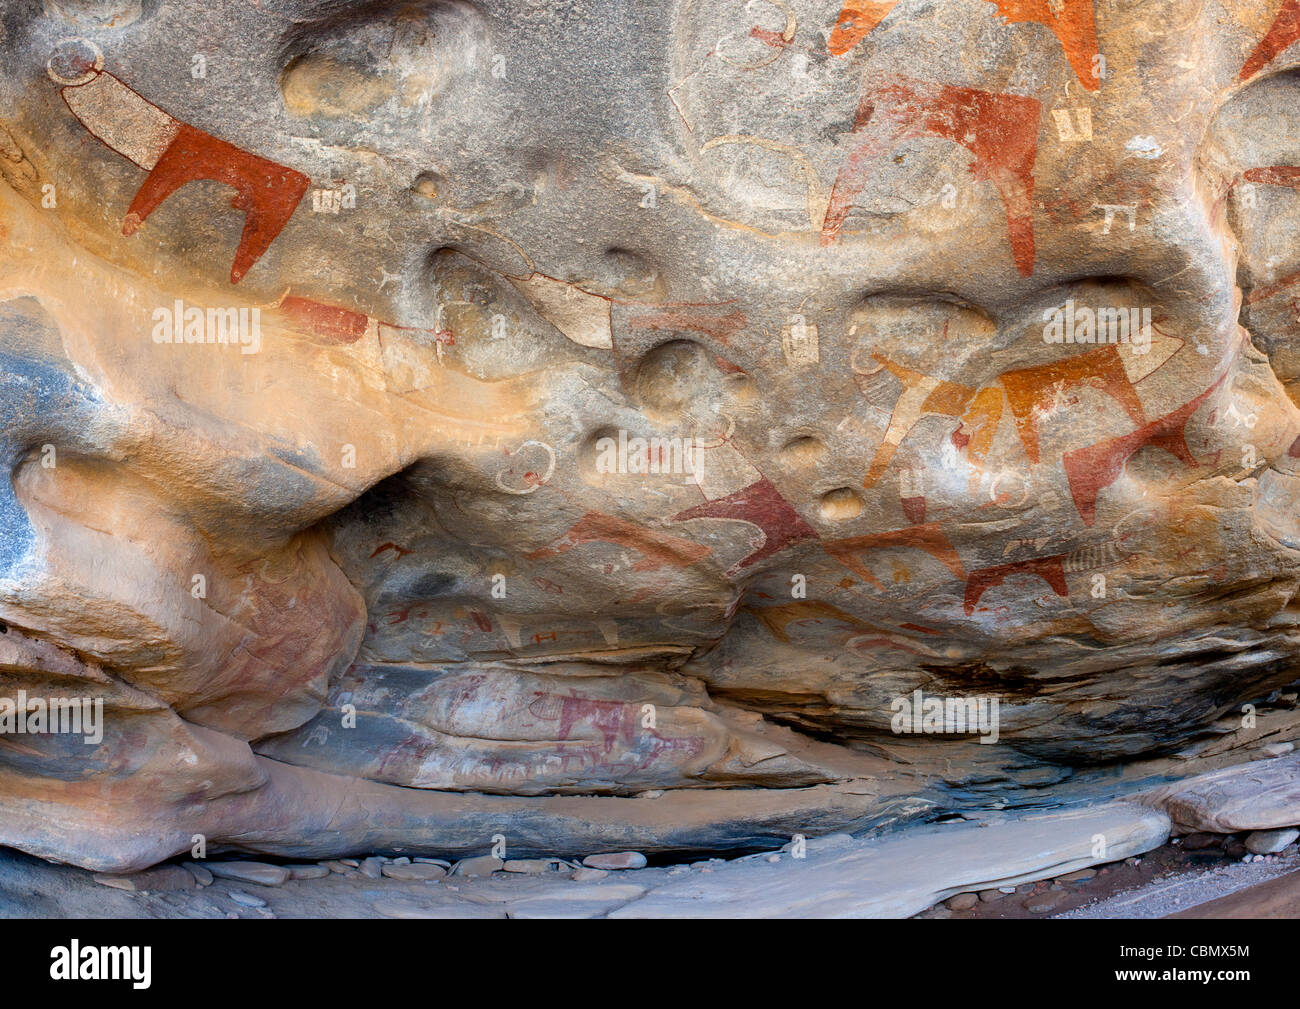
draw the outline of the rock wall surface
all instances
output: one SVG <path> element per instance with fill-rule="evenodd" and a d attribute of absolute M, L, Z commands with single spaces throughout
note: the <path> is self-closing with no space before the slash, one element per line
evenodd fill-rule
<path fill-rule="evenodd" d="M 752 0 L 425 0 L 421 2 L 14 0 L 0 14 L 0 536 L 0 843 L 95 869 L 138 869 L 195 846 L 317 857 L 414 847 L 472 853 L 501 833 L 517 851 L 743 849 L 800 833 L 869 832 L 964 810 L 1062 805 L 1107 798 L 1289 749 L 1300 733 L 1294 683 L 1300 663 L 1300 333 L 1300 0 Z"/>

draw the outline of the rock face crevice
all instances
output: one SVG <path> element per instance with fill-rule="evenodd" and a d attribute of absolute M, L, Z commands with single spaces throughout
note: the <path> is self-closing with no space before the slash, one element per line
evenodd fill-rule
<path fill-rule="evenodd" d="M 1300 664 L 1300 419 L 1296 335 L 1300 208 L 1300 61 L 1286 3 L 1233 0 L 1223 18 L 1169 4 L 852 4 L 807 0 L 768 5 L 450 2 L 155 5 L 31 0 L 0 13 L 0 737 L 0 843 L 98 869 L 140 868 L 196 845 L 316 858 L 405 847 L 474 854 L 505 833 L 514 852 L 738 850 L 838 830 L 872 833 L 962 810 L 1087 803 L 1230 768 L 1300 738 L 1294 686 Z"/>

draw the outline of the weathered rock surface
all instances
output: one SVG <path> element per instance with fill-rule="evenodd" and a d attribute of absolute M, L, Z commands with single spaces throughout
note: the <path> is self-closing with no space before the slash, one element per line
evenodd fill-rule
<path fill-rule="evenodd" d="M 582 862 L 583 866 L 590 868 L 610 870 L 624 870 L 645 868 L 647 861 L 646 857 L 638 852 L 615 852 L 590 855 L 584 858 Z"/>
<path fill-rule="evenodd" d="M 1300 754 L 1224 769 L 1156 790 L 1144 799 L 1152 805 L 1165 810 L 1178 827 L 1189 830 L 1229 833 L 1240 831 L 1268 831 L 1300 824 Z"/>
<path fill-rule="evenodd" d="M 405 881 L 420 880 L 434 880 L 439 879 L 447 875 L 447 870 L 440 866 L 423 863 L 414 863 L 407 865 L 386 864 L 382 868 L 382 875 L 388 878 Z"/>
<path fill-rule="evenodd" d="M 125 876 L 96 875 L 94 880 L 102 885 L 133 892 L 142 891 L 170 891 L 194 889 L 200 885 L 200 881 L 183 867 L 174 865 L 162 865 L 146 871 Z"/>
<path fill-rule="evenodd" d="M 200 886 L 208 886 L 212 884 L 215 878 L 211 872 L 205 867 L 192 862 L 183 862 L 183 866 Z"/>
<path fill-rule="evenodd" d="M 512 858 L 767 847 L 838 832 L 870 834 L 954 812 L 1084 801 L 1168 787 L 1170 815 L 1188 830 L 1271 829 L 1300 823 L 1292 757 L 1252 762 L 1270 797 L 1238 799 L 1230 769 L 1300 740 L 1295 682 L 1300 652 L 1300 361 L 1295 304 L 1300 262 L 1300 32 L 1291 0 L 1105 5 L 1086 0 L 846 4 L 839 0 L 615 2 L 225 0 L 185 5 L 21 0 L 0 15 L 0 751 L 0 843 L 97 870 L 126 874 L 193 848 L 305 859 L 418 851 L 477 857 L 503 835 Z M 890 913 L 935 895 L 920 882 Z"/>
<path fill-rule="evenodd" d="M 907 915 L 948 894 L 972 895 L 970 888 L 989 882 L 1015 893 L 1013 883 L 1045 880 L 1098 857 L 1114 859 L 1161 844 L 1169 827 L 1163 814 L 1135 804 L 1122 803 L 1089 809 L 997 819 L 868 841 L 852 840 L 797 858 L 760 854 L 731 861 L 712 859 L 693 869 L 683 865 L 616 872 L 584 868 L 568 873 L 498 873 L 480 876 L 457 875 L 434 881 L 389 878 L 377 883 L 356 873 L 290 880 L 280 887 L 258 888 L 255 897 L 224 878 L 208 888 L 173 894 L 109 889 L 96 884 L 89 873 L 0 849 L 0 916 L 71 917 L 221 917 L 272 914 L 278 917 L 498 918 L 652 916 L 718 917 L 722 916 L 859 917 Z M 1030 886 L 1024 885 L 1019 900 L 1031 899 Z"/>
<path fill-rule="evenodd" d="M 1169 820 L 1164 814 L 1134 804 L 1119 803 L 987 826 L 966 825 L 910 832 L 881 841 L 863 843 L 774 865 L 758 859 L 727 863 L 707 875 L 693 874 L 658 887 L 644 897 L 610 914 L 616 917 L 908 917 L 952 895 L 1055 876 L 1105 861 L 1112 861 L 1158 847 L 1169 835 Z M 1104 856 L 1097 856 L 1098 836 L 1104 843 Z"/>
<path fill-rule="evenodd" d="M 1248 851 L 1257 854 L 1274 854 L 1282 851 L 1294 843 L 1300 835 L 1300 830 L 1293 828 L 1253 832 L 1245 839 L 1245 845 Z"/>
<path fill-rule="evenodd" d="M 266 886 L 280 886 L 290 878 L 290 870 L 285 867 L 262 863 L 242 861 L 212 862 L 207 867 L 211 875 L 220 878 L 260 884 Z"/>
<path fill-rule="evenodd" d="M 502 871 L 526 874 L 531 874 L 562 870 L 566 867 L 565 863 L 557 859 L 524 859 L 520 860 L 506 860 L 502 867 Z"/>
<path fill-rule="evenodd" d="M 479 876 L 487 876 L 496 871 L 503 869 L 503 860 L 491 855 L 468 858 L 459 862 L 451 869 L 451 875 L 472 877 Z"/>

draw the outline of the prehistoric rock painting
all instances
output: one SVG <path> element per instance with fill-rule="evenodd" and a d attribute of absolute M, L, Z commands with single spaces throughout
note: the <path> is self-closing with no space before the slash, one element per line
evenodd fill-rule
<path fill-rule="evenodd" d="M 1280 68 L 1300 26 L 1296 2 L 1095 6 L 1085 0 L 677 1 L 663 4 L 460 2 L 266 4 L 213 0 L 202 6 L 145 4 L 113 27 L 69 3 L 9 5 L 0 32 L 0 267 L 0 845 L 96 869 L 133 870 L 188 852 L 197 832 L 216 850 L 295 858 L 410 852 L 483 855 L 499 831 L 519 859 L 615 850 L 753 852 L 840 830 L 862 835 L 994 806 L 1081 805 L 1300 741 L 1292 696 L 1300 670 L 1300 508 L 1299 200 L 1262 186 L 1300 188 L 1300 82 Z M 896 732 L 892 707 L 915 691 L 1001 701 L 997 746 L 961 734 Z M 3 712 L 19 692 L 103 701 L 103 739 L 6 732 Z M 154 314 L 213 322 L 259 310 L 260 343 L 153 341 Z M 1101 312 L 1151 314 L 1150 347 L 1099 340 Z M 1096 310 L 1094 342 L 1055 339 L 1045 324 L 1069 304 Z M 168 213 L 220 192 L 245 215 L 226 284 L 234 215 Z M 352 187 L 356 200 L 304 199 L 309 178 Z"/>
<path fill-rule="evenodd" d="M 282 301 L 280 306 L 287 315 L 305 327 L 327 336 L 337 342 L 347 344 L 354 343 L 365 335 L 371 321 L 363 314 L 298 296 L 288 296 Z"/>
<path fill-rule="evenodd" d="M 1300 270 L 1292 270 L 1281 275 L 1268 274 L 1265 281 L 1251 288 L 1245 299 L 1245 305 L 1252 306 L 1267 301 L 1285 293 L 1300 280 Z M 1243 178 L 1257 171 L 1256 179 L 1248 181 L 1257 181 L 1273 184 L 1289 185 L 1289 175 L 1286 168 L 1253 170 L 1243 174 Z"/>
<path fill-rule="evenodd" d="M 1040 460 L 1037 425 L 1037 418 L 1044 409 L 1051 405 L 1058 390 L 1063 391 L 1077 385 L 1089 384 L 1099 388 L 1115 400 L 1137 424 L 1145 422 L 1142 405 L 1123 357 L 1126 352 L 1133 357 L 1131 348 L 1110 345 L 1077 354 L 1070 358 L 1048 364 L 1005 372 L 999 378 L 1027 456 L 1035 465 Z"/>
<path fill-rule="evenodd" d="M 898 448 L 916 424 L 927 414 L 961 418 L 961 426 L 954 436 L 954 444 L 967 449 L 969 458 L 977 467 L 985 460 L 991 450 L 1003 409 L 1003 395 L 994 387 L 978 390 L 931 377 L 877 357 L 880 367 L 903 383 L 903 390 L 895 404 L 885 433 L 862 482 L 864 487 L 874 487 L 885 474 Z M 859 384 L 869 381 L 873 373 L 857 376 Z"/>
<path fill-rule="evenodd" d="M 827 49 L 832 55 L 839 56 L 848 53 L 864 38 L 897 6 L 898 0 L 846 0 L 828 40 Z"/>
<path fill-rule="evenodd" d="M 212 179 L 229 185 L 239 193 L 231 205 L 245 213 L 245 223 L 231 268 L 231 283 L 238 283 L 281 231 L 309 186 L 310 180 L 300 173 L 245 151 L 182 123 L 172 141 L 159 157 L 128 209 L 122 233 L 131 236 L 166 197 L 187 183 L 201 179 Z"/>
<path fill-rule="evenodd" d="M 1269 166 L 1250 169 L 1243 173 L 1242 178 L 1247 182 L 1286 187 L 1300 190 L 1300 167 L 1294 166 Z"/>
<path fill-rule="evenodd" d="M 685 307 L 667 307 L 658 311 L 642 312 L 628 317 L 627 324 L 633 330 L 652 330 L 670 332 L 694 332 L 706 334 L 725 346 L 733 335 L 743 330 L 748 322 L 745 314 L 737 309 L 725 310 L 725 306 L 689 306 Z"/>
<path fill-rule="evenodd" d="M 993 0 L 999 13 L 1008 23 L 1033 22 L 1047 26 L 1058 39 L 1081 85 L 1089 90 L 1098 90 L 1100 83 L 1094 61 L 1099 52 L 1094 21 L 1093 0 Z M 864 38 L 897 6 L 898 0 L 846 0 L 828 40 L 827 49 L 831 55 L 840 56 L 849 52 Z"/>
<path fill-rule="evenodd" d="M 726 571 L 733 578 L 744 569 L 789 547 L 802 541 L 816 538 L 816 531 L 802 518 L 765 476 L 751 485 L 677 513 L 670 520 L 674 522 L 683 522 L 691 519 L 710 518 L 739 520 L 756 526 L 762 535 L 762 541 Z"/>
<path fill-rule="evenodd" d="M 1300 0 L 1283 0 L 1268 31 L 1248 57 L 1241 69 L 1238 77 L 1244 82 L 1259 73 L 1274 59 L 1300 38 Z"/>
<path fill-rule="evenodd" d="M 232 145 L 171 117 L 108 72 L 90 68 L 83 82 L 61 88 L 61 93 L 70 110 L 90 133 L 149 173 L 128 208 L 121 233 L 132 236 L 164 200 L 183 185 L 203 179 L 216 180 L 234 188 L 238 194 L 231 205 L 245 213 L 245 223 L 231 268 L 230 283 L 238 283 L 284 228 L 310 184 L 308 176 Z"/>
<path fill-rule="evenodd" d="M 1095 60 L 1099 52 L 1094 19 L 1093 0 L 994 0 L 999 14 L 1010 23 L 1033 22 L 1046 25 L 1059 40 L 1080 84 L 1087 90 L 1097 90 L 1101 83 Z"/>
<path fill-rule="evenodd" d="M 1043 411 L 1073 387 L 1087 385 L 1103 391 L 1114 400 L 1138 426 L 1147 421 L 1135 386 L 1175 354 L 1177 341 L 1169 341 L 1138 357 L 1123 345 L 1105 345 L 1041 365 L 1007 371 L 998 377 L 998 385 L 974 388 L 927 376 L 874 355 L 880 366 L 876 371 L 856 375 L 860 386 L 871 381 L 882 369 L 902 382 L 903 390 L 893 408 L 887 428 L 862 484 L 872 488 L 883 476 L 900 444 L 924 416 L 956 417 L 962 423 L 952 437 L 955 446 L 965 449 L 971 462 L 978 470 L 990 454 L 1005 401 L 1030 464 L 1040 463 L 1038 424 Z"/>
<path fill-rule="evenodd" d="M 839 540 L 823 540 L 821 544 L 826 553 L 871 584 L 881 587 L 881 583 L 864 563 L 863 555 L 871 551 L 902 548 L 923 550 L 942 563 L 958 580 L 966 577 L 962 562 L 939 523 L 932 523 L 913 527 Z"/>
<path fill-rule="evenodd" d="M 822 244 L 835 242 L 859 194 L 869 185 L 871 165 L 908 139 L 933 136 L 967 147 L 976 159 L 970 170 L 975 179 L 993 183 L 1004 204 L 1013 257 L 1021 275 L 1032 275 L 1035 253 L 1033 223 L 1034 166 L 1041 105 L 1035 98 L 895 77 L 867 85 L 862 94 L 852 132 L 852 146 L 837 175 L 822 228 Z"/>
<path fill-rule="evenodd" d="M 589 543 L 610 543 L 633 551 L 641 557 L 632 567 L 632 571 L 647 572 L 665 568 L 678 568 L 690 566 L 713 553 L 710 548 L 685 539 L 648 529 L 631 522 L 591 511 L 582 517 L 560 537 L 547 546 L 524 555 L 525 559 L 538 560 L 562 555 L 581 545 Z"/>
<path fill-rule="evenodd" d="M 401 326 L 338 306 L 295 295 L 285 295 L 276 306 L 297 327 L 337 344 L 353 344 L 368 334 L 376 335 L 382 340 L 398 334 L 420 334 L 428 339 L 437 354 L 440 363 L 443 348 L 455 345 L 455 335 L 449 328 Z"/>
<path fill-rule="evenodd" d="M 742 607 L 745 611 L 753 615 L 775 639 L 784 643 L 791 643 L 790 626 L 807 622 L 834 622 L 858 632 L 880 630 L 832 604 L 818 600 L 803 600 L 782 604 Z"/>
<path fill-rule="evenodd" d="M 335 714 L 347 703 L 361 708 L 355 732 L 340 733 L 334 718 L 317 717 L 304 732 L 260 745 L 261 754 L 312 766 L 320 765 L 326 748 L 342 750 L 354 774 L 422 789 L 473 788 L 494 793 L 522 792 L 539 794 L 582 778 L 599 777 L 608 782 L 601 793 L 624 794 L 651 786 L 686 787 L 794 778 L 807 785 L 827 780 L 825 771 L 788 753 L 784 746 L 754 737 L 741 726 L 702 709 L 703 697 L 655 674 L 635 673 L 623 677 L 593 676 L 579 686 L 552 675 L 513 675 L 500 667 L 472 673 L 443 669 L 432 687 L 410 668 L 358 665 L 340 680 L 325 711 Z M 656 709 L 656 726 L 646 727 L 645 705 Z M 395 711 L 384 700 L 395 696 L 403 698 Z M 749 766 L 727 759 L 729 754 L 741 754 Z M 510 739 L 495 735 L 509 725 Z"/>
<path fill-rule="evenodd" d="M 1069 593 L 1065 580 L 1064 556 L 1056 556 L 1014 562 L 972 571 L 967 579 L 963 608 L 967 616 L 973 614 L 984 592 L 993 587 L 1002 584 L 1007 578 L 1018 575 L 1034 575 L 1044 580 L 1059 597 L 1067 597 Z"/>
<path fill-rule="evenodd" d="M 1222 384 L 1227 375 L 1222 376 L 1209 388 L 1179 409 L 1140 427 L 1129 434 L 1066 452 L 1063 460 L 1072 495 L 1079 513 L 1087 526 L 1094 523 L 1098 494 L 1118 478 L 1126 462 L 1140 450 L 1149 446 L 1162 449 L 1189 467 L 1195 468 L 1201 465 L 1187 446 L 1185 429 L 1192 416 Z"/>

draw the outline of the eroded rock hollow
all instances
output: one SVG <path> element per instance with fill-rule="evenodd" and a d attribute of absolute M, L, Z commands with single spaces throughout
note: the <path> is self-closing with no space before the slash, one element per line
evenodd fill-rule
<path fill-rule="evenodd" d="M 1295 0 L 897 0 L 506 0 L 334 3 L 305 0 L 13 0 L 0 15 L 0 844 L 97 869 L 137 869 L 205 843 L 284 857 L 416 849 L 475 853 L 503 834 L 516 852 L 733 850 L 826 831 L 876 831 L 972 809 L 1061 806 L 1114 797 L 1286 748 L 1300 733 L 1292 684 L 1300 661 L 1300 415 L 1295 404 L 1300 373 L 1300 4 Z"/>

